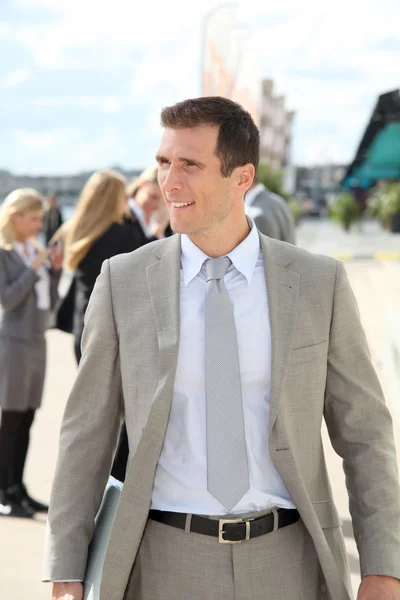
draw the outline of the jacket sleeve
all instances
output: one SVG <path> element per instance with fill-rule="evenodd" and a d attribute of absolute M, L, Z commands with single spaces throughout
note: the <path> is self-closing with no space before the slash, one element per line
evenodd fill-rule
<path fill-rule="evenodd" d="M 66 406 L 61 429 L 59 453 L 51 497 L 46 534 L 43 580 L 84 580 L 88 549 L 93 533 L 95 516 L 98 510 L 109 474 L 123 415 L 123 410 L 118 339 L 114 324 L 110 278 L 110 267 L 107 259 L 104 263 L 90 300 L 86 314 L 82 345 L 83 353 L 77 377 Z"/>
<path fill-rule="evenodd" d="M 39 277 L 33 269 L 27 267 L 22 269 L 18 277 L 11 281 L 8 280 L 5 262 L 4 251 L 0 251 L 0 305 L 5 312 L 11 311 L 17 308 L 26 298 L 32 290 L 34 286 L 39 279 Z"/>
<path fill-rule="evenodd" d="M 342 458 L 350 504 L 350 508 L 356 541 L 360 557 L 361 575 L 378 574 L 400 578 L 400 500 L 398 476 L 392 421 L 376 374 L 372 364 L 366 338 L 360 321 L 358 308 L 343 265 L 337 262 L 337 269 L 330 338 L 325 408 L 325 418 L 333 447 Z"/>

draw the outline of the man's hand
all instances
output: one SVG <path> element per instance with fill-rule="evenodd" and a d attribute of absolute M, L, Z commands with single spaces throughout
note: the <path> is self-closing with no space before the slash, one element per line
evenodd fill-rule
<path fill-rule="evenodd" d="M 83 600 L 83 587 L 81 583 L 75 582 L 54 582 L 53 587 L 52 600 Z"/>
<path fill-rule="evenodd" d="M 377 575 L 368 575 L 363 578 L 358 593 L 357 600 L 400 600 L 400 580 L 393 577 Z"/>

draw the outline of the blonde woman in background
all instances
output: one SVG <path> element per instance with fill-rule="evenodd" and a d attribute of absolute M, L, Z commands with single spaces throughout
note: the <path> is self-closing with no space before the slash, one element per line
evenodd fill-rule
<path fill-rule="evenodd" d="M 62 263 L 60 251 L 41 248 L 36 238 L 42 226 L 44 203 L 42 196 L 34 189 L 16 189 L 6 197 L 0 209 L 0 400 L 1 414 L 0 441 L 0 516 L 32 517 L 34 513 L 47 511 L 47 506 L 31 498 L 23 482 L 23 473 L 29 445 L 30 429 L 34 419 L 36 409 L 41 405 L 46 363 L 46 344 L 45 335 L 51 303 L 51 288 L 52 280 L 58 281 Z"/>
<path fill-rule="evenodd" d="M 81 340 L 84 324 L 84 318 L 88 303 L 103 262 L 115 255 L 130 252 L 138 248 L 141 244 L 135 230 L 122 222 L 127 210 L 126 179 L 118 173 L 110 170 L 97 171 L 90 177 L 81 193 L 74 215 L 70 221 L 61 227 L 58 233 L 54 236 L 53 240 L 59 238 L 63 240 L 65 266 L 74 273 L 76 287 L 73 320 L 73 332 L 75 339 L 75 353 L 78 364 L 81 357 Z"/>

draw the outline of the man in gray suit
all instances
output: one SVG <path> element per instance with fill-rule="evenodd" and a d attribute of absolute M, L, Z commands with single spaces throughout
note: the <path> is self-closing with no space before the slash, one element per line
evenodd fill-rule
<path fill-rule="evenodd" d="M 260 234 L 244 210 L 244 196 L 252 184 L 259 157 L 259 133 L 249 114 L 232 101 L 219 97 L 188 100 L 162 110 L 162 123 L 165 129 L 158 154 L 159 180 L 171 217 L 171 226 L 179 235 L 150 244 L 134 252 L 105 261 L 87 311 L 81 366 L 64 415 L 46 537 L 44 580 L 54 581 L 53 600 L 80 600 L 94 520 L 109 473 L 121 420 L 125 417 L 130 449 L 129 467 L 107 548 L 100 594 L 101 600 L 321 600 L 349 600 L 352 596 L 343 538 L 325 463 L 320 429 L 324 417 L 335 449 L 343 459 L 353 523 L 360 556 L 362 579 L 358 600 L 400 600 L 400 498 L 392 425 L 370 357 L 353 295 L 341 262 L 315 255 Z"/>
<path fill-rule="evenodd" d="M 245 196 L 246 214 L 252 218 L 260 232 L 270 237 L 293 244 L 295 244 L 295 222 L 291 211 L 286 201 L 280 196 L 267 189 L 262 183 L 256 179 Z"/>

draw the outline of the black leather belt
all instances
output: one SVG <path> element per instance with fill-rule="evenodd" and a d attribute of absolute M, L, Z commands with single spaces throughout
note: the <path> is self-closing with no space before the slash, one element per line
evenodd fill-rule
<path fill-rule="evenodd" d="M 191 515 L 190 532 L 197 533 L 217 537 L 220 543 L 237 543 L 263 535 L 292 524 L 299 520 L 300 516 L 297 510 L 293 509 L 274 509 L 272 512 L 260 517 L 245 519 L 222 519 L 216 520 L 196 515 Z M 186 513 L 179 513 L 155 510 L 149 510 L 149 518 L 164 524 L 185 530 L 187 517 Z"/>

